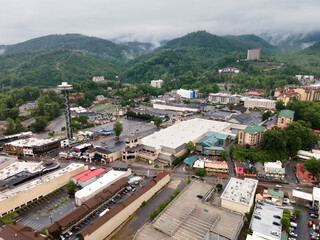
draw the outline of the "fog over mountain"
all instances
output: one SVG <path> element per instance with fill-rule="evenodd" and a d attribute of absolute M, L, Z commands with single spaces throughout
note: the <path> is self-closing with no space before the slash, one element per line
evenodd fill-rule
<path fill-rule="evenodd" d="M 98 0 L 87 1 L 81 0 L 64 0 L 50 1 L 32 0 L 28 1 L 18 0 L 4 0 L 1 5 L 0 12 L 0 44 L 12 44 L 51 34 L 79 33 L 90 36 L 94 36 L 106 39 L 116 39 L 127 42 L 133 41 L 157 43 L 161 40 L 173 39 L 198 30 L 205 30 L 212 34 L 227 35 L 253 34 L 268 37 L 275 43 L 287 38 L 293 34 L 305 34 L 320 30 L 319 24 L 320 20 L 320 2 L 316 0 L 299 1 L 295 0 L 262 0 L 258 1 L 248 0 L 230 0 L 220 1 L 204 0 L 200 1 L 192 0 L 159 1 L 139 0 L 134 1 L 128 0 L 119 1 L 115 0 L 102 1 Z"/>

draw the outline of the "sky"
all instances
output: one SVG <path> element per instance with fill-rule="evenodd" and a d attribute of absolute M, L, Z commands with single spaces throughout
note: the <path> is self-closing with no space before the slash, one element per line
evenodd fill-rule
<path fill-rule="evenodd" d="M 12 44 L 51 34 L 79 33 L 111 40 L 115 39 L 127 41 L 157 42 L 164 39 L 168 40 L 176 37 L 180 37 L 188 33 L 200 30 L 205 30 L 210 33 L 220 35 L 260 34 L 265 33 L 286 35 L 292 33 L 305 33 L 320 30 L 320 0 L 314 0 L 207 0 L 62 0 L 0 0 L 0 44 Z"/>

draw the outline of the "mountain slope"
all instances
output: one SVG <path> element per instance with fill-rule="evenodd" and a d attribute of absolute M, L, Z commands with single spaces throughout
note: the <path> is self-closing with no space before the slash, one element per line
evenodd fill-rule
<path fill-rule="evenodd" d="M 21 52 L 26 51 L 49 50 L 65 49 L 74 50 L 81 52 L 88 53 L 92 55 L 98 56 L 106 60 L 113 62 L 119 62 L 134 58 L 136 54 L 133 50 L 125 46 L 119 45 L 107 40 L 102 39 L 94 37 L 90 37 L 79 34 L 65 34 L 63 35 L 50 35 L 32 39 L 24 42 L 8 46 L 5 52 L 7 54 Z"/>
<path fill-rule="evenodd" d="M 59 50 L 39 51 L 0 55 L 0 64 L 2 67 L 0 70 L 0 84 L 10 85 L 13 87 L 19 87 L 27 85 L 30 85 L 42 87 L 54 86 L 64 81 L 81 81 L 90 79 L 96 75 L 103 75 L 108 79 L 113 79 L 118 73 L 118 69 L 114 66 L 92 56 L 64 49 Z"/>
<path fill-rule="evenodd" d="M 184 52 L 191 55 L 191 56 L 205 58 L 219 57 L 225 54 L 230 53 L 236 51 L 246 51 L 247 49 L 246 45 L 240 42 L 230 39 L 225 38 L 210 34 L 205 31 L 197 31 L 199 32 L 194 32 L 186 35 L 180 38 L 177 38 L 169 41 L 163 46 L 156 50 L 159 51 L 168 49 L 173 50 L 177 50 L 181 52 Z"/>

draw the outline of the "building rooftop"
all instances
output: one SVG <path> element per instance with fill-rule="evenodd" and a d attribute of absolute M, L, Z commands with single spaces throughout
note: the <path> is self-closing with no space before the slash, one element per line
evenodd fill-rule
<path fill-rule="evenodd" d="M 42 162 L 14 162 L 5 168 L 1 170 L 0 171 L 0 180 L 3 180 L 20 172 L 27 171 L 31 173 L 35 173 L 40 171 L 45 168 Z"/>
<path fill-rule="evenodd" d="M 196 157 L 195 156 L 191 156 L 191 157 L 185 159 L 184 162 L 185 163 L 190 167 L 192 167 L 193 162 L 196 161 Z"/>
<path fill-rule="evenodd" d="M 4 155 L 0 154 L 0 165 L 4 163 L 13 159 L 19 160 L 18 159 L 18 157 L 16 156 L 8 155 Z M 1 176 L 0 178 L 1 180 Z"/>
<path fill-rule="evenodd" d="M 293 118 L 294 116 L 294 111 L 290 110 L 281 110 L 278 116 L 278 117 Z"/>
<path fill-rule="evenodd" d="M 243 131 L 247 133 L 254 134 L 256 132 L 260 133 L 263 132 L 264 132 L 265 128 L 261 126 L 257 125 L 255 126 L 247 126 Z"/>
<path fill-rule="evenodd" d="M 49 238 L 45 237 L 44 237 L 38 233 L 35 232 L 32 228 L 22 225 L 18 223 L 13 223 L 15 224 L 8 224 L 3 227 L 0 231 L 0 239 L 5 240 L 44 240 Z"/>
<path fill-rule="evenodd" d="M 244 180 L 236 178 L 231 178 L 224 191 L 222 195 L 221 194 L 221 199 L 229 200 L 230 201 L 247 206 L 251 206 L 253 202 L 255 194 L 256 189 L 258 184 L 258 180 L 246 178 Z"/>
<path fill-rule="evenodd" d="M 231 130 L 234 129 L 244 129 L 245 126 L 223 122 L 216 121 L 197 118 L 195 118 L 187 121 L 183 121 L 165 129 L 163 129 L 148 136 L 143 138 L 143 144 L 158 149 L 163 146 L 171 148 L 177 148 L 180 146 L 205 134 L 209 131 L 224 134 L 230 135 L 235 137 L 236 133 Z"/>
<path fill-rule="evenodd" d="M 89 195 L 97 191 L 99 191 L 99 189 L 104 188 L 107 184 L 111 183 L 116 179 L 120 178 L 126 174 L 128 172 L 120 171 L 116 171 L 112 169 L 109 171 L 100 178 L 94 182 L 88 185 L 75 193 L 75 197 L 80 199 Z"/>
<path fill-rule="evenodd" d="M 61 139 L 63 138 L 56 138 L 44 139 L 40 139 L 32 137 L 31 138 L 23 139 L 16 140 L 8 143 L 6 144 L 9 144 L 13 146 L 20 147 L 30 147 L 30 148 L 35 146 L 39 146 L 51 143 Z"/>
<path fill-rule="evenodd" d="M 194 180 L 188 185 L 186 187 L 150 224 L 145 224 L 135 235 L 134 240 L 142 240 L 149 239 L 151 235 L 153 239 L 158 240 L 165 239 L 169 240 L 180 239 L 182 235 L 186 239 L 206 239 L 210 234 L 219 235 L 220 239 L 232 239 L 242 225 L 243 215 L 220 207 L 209 204 L 196 197 L 198 195 L 206 196 L 207 193 L 212 190 L 212 185 L 198 180 Z"/>
<path fill-rule="evenodd" d="M 284 211 L 272 205 L 266 204 L 262 205 L 258 205 L 261 207 L 254 209 L 253 216 L 258 216 L 262 219 L 258 219 L 253 217 L 251 219 L 250 228 L 251 228 L 253 232 L 257 232 L 272 238 L 274 240 L 275 236 L 271 234 L 271 231 L 276 231 L 278 234 L 278 239 L 280 239 L 281 233 L 281 226 L 280 219 L 275 218 L 274 215 L 278 215 L 281 219 Z M 280 226 L 274 225 L 273 222 L 280 222 Z"/>
<path fill-rule="evenodd" d="M 76 181 L 79 180 L 79 181 L 84 182 L 92 178 L 105 172 L 106 172 L 106 170 L 102 168 L 97 168 L 99 169 L 92 169 L 94 170 L 89 169 L 73 177 Z"/>
<path fill-rule="evenodd" d="M 205 167 L 207 168 L 222 169 L 227 169 L 225 170 L 229 169 L 228 165 L 226 161 L 212 161 L 208 162 L 205 162 Z"/>
<path fill-rule="evenodd" d="M 84 164 L 76 163 L 71 163 L 66 167 L 53 172 L 42 176 L 28 182 L 24 184 L 22 184 L 12 189 L 7 189 L 0 192 L 0 201 L 2 201 L 8 198 L 18 194 L 22 192 L 27 191 L 39 185 L 50 181 L 55 178 L 65 174 L 66 173 L 82 167 L 84 166 Z"/>

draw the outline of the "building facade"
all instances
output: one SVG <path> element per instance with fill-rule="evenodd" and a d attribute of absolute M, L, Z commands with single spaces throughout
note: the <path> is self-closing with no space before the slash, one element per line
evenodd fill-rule
<path fill-rule="evenodd" d="M 196 98 L 195 93 L 196 92 L 192 90 L 188 90 L 181 89 L 177 90 L 177 94 L 181 96 L 183 98 L 191 99 L 195 99 Z"/>
<path fill-rule="evenodd" d="M 320 90 L 319 86 L 312 86 L 314 87 L 308 86 L 296 86 L 298 87 L 293 87 L 277 88 L 274 94 L 274 96 L 277 100 L 281 100 L 284 102 L 285 106 L 293 97 L 300 101 L 320 101 Z"/>
<path fill-rule="evenodd" d="M 244 107 L 249 108 L 253 108 L 270 109 L 275 109 L 276 100 L 263 99 L 249 98 L 245 98 L 243 99 L 244 103 Z"/>
<path fill-rule="evenodd" d="M 225 104 L 229 104 L 231 103 L 238 104 L 240 101 L 240 95 L 233 95 L 226 93 L 209 93 L 208 100 L 209 102 Z"/>
<path fill-rule="evenodd" d="M 150 84 L 152 86 L 150 87 L 161 88 L 163 85 L 163 80 L 159 79 L 160 80 L 152 80 Z"/>
<path fill-rule="evenodd" d="M 275 162 L 266 162 L 264 165 L 266 176 L 268 178 L 278 179 L 282 179 L 282 181 L 285 177 L 285 168 L 282 167 L 282 165 L 281 161 L 277 161 Z"/>
<path fill-rule="evenodd" d="M 281 110 L 278 116 L 277 122 L 277 126 L 286 125 L 292 122 L 293 122 L 294 116 L 294 111 L 290 110 Z"/>
<path fill-rule="evenodd" d="M 264 131 L 267 130 L 263 127 L 258 125 L 254 126 L 247 126 L 244 130 L 240 130 L 238 134 L 238 146 L 240 147 L 253 146 L 257 146 L 261 144 Z"/>
<path fill-rule="evenodd" d="M 262 48 L 256 48 L 254 49 L 249 49 L 247 53 L 247 60 L 250 61 L 258 60 L 260 59 L 261 49 Z"/>

